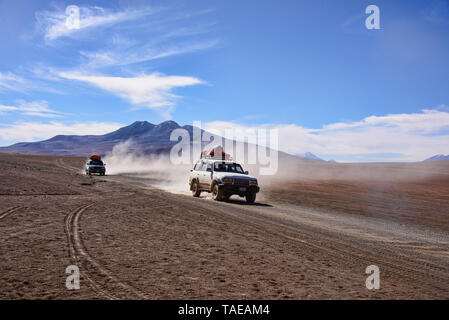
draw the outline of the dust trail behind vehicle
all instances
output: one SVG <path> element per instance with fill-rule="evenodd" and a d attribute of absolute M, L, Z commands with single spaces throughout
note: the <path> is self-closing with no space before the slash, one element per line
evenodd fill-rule
<path fill-rule="evenodd" d="M 415 186 L 425 191 L 427 187 L 425 185 L 432 181 L 426 192 L 435 189 L 434 184 L 449 178 L 447 167 L 444 162 L 422 163 L 333 163 L 303 159 L 280 153 L 279 166 L 275 175 L 259 175 L 259 165 L 247 165 L 243 163 L 244 169 L 257 178 L 261 189 L 258 195 L 258 200 L 263 201 L 269 200 L 300 203 L 306 204 L 311 199 L 320 199 L 321 203 L 329 202 L 315 196 L 319 194 L 334 193 L 339 189 L 343 191 L 349 186 L 363 185 L 367 188 L 359 188 L 357 201 L 361 199 L 372 199 L 375 194 L 382 194 L 375 205 L 380 206 L 385 204 L 383 195 L 393 187 L 400 193 L 406 193 L 406 197 L 412 196 L 408 190 L 414 189 L 413 193 L 421 193 L 417 195 L 424 198 L 424 193 L 415 188 Z M 133 144 L 131 140 L 117 145 L 104 159 L 107 164 L 107 173 L 114 175 L 125 175 L 143 179 L 147 183 L 153 186 L 173 193 L 190 194 L 188 182 L 189 174 L 194 165 L 176 165 L 171 162 L 168 155 L 143 155 Z M 340 208 L 345 210 L 355 202 L 350 199 L 351 193 Z M 395 201 L 405 201 L 398 196 Z M 283 196 L 279 196 L 282 192 Z"/>
<path fill-rule="evenodd" d="M 165 155 L 145 155 L 134 149 L 132 141 L 127 142 L 116 145 L 111 152 L 104 157 L 104 160 L 107 165 L 108 175 L 124 175 L 142 179 L 152 186 L 174 193 L 189 194 L 188 181 L 189 174 L 191 167 L 190 165 L 175 165 L 171 163 L 169 156 Z"/>

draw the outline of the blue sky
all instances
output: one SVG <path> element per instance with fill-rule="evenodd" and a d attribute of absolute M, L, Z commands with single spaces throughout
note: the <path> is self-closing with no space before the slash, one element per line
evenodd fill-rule
<path fill-rule="evenodd" d="M 298 154 L 310 151 L 324 158 L 345 161 L 414 161 L 439 153 L 449 153 L 449 0 L 415 1 L 210 1 L 73 1 L 0 1 L 0 20 L 3 26 L 0 30 L 0 145 L 44 139 L 57 134 L 101 134 L 140 119 L 158 123 L 169 118 L 186 125 L 200 119 L 206 127 L 275 128 L 280 131 L 280 149 Z M 380 9 L 380 30 L 367 30 L 365 7 L 375 3 Z M 66 7 L 74 4 L 80 9 L 80 23 L 77 28 L 67 27 Z"/>

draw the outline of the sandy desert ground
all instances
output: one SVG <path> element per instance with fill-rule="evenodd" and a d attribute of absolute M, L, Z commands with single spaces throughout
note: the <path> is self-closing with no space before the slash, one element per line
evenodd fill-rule
<path fill-rule="evenodd" d="M 288 175 L 260 181 L 263 191 L 254 206 L 237 199 L 226 202 L 214 202 L 207 196 L 197 199 L 187 195 L 171 193 L 151 186 L 151 178 L 120 174 L 103 177 L 89 177 L 82 174 L 83 158 L 0 153 L 0 299 L 352 299 L 449 299 L 449 163 L 385 164 L 313 164 L 296 168 L 297 176 Z M 66 267 L 73 264 L 79 266 L 81 273 L 81 287 L 78 291 L 65 289 Z M 365 267 L 376 264 L 380 269 L 380 290 L 368 290 L 365 285 Z"/>

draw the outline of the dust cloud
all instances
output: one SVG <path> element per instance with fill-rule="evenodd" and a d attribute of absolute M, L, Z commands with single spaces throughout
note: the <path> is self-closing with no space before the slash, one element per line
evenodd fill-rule
<path fill-rule="evenodd" d="M 189 174 L 192 166 L 188 165 L 175 165 L 171 163 L 168 155 L 152 156 L 142 154 L 134 145 L 132 141 L 128 141 L 115 145 L 111 152 L 104 157 L 104 161 L 107 165 L 107 171 L 108 175 L 123 175 L 141 179 L 145 183 L 154 187 L 162 189 L 173 193 L 190 194 L 188 183 Z"/>
<path fill-rule="evenodd" d="M 350 181 L 354 182 L 371 181 L 387 185 L 391 182 L 396 181 L 419 180 L 448 174 L 446 167 L 439 163 L 334 163 L 304 159 L 280 152 L 278 170 L 275 175 L 266 176 L 258 174 L 260 166 L 242 164 L 245 170 L 248 170 L 250 175 L 254 176 L 258 179 L 261 190 L 259 198 L 263 197 L 265 190 L 274 187 L 279 187 L 291 182 L 324 181 Z M 190 194 L 188 183 L 189 175 L 193 165 L 173 164 L 168 155 L 144 155 L 131 140 L 117 144 L 110 153 L 105 156 L 104 160 L 107 165 L 107 175 L 122 175 L 140 179 L 147 184 L 173 193 Z"/>

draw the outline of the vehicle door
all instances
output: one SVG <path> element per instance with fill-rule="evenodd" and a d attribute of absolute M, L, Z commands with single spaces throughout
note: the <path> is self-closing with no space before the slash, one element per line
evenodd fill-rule
<path fill-rule="evenodd" d="M 208 188 L 210 185 L 210 180 L 211 172 L 208 172 L 207 169 L 209 165 L 209 163 L 205 161 L 203 161 L 200 173 L 199 174 L 199 181 L 202 189 L 203 188 Z"/>
<path fill-rule="evenodd" d="M 197 180 L 200 185 L 199 181 L 199 177 L 201 173 L 202 161 L 200 160 L 198 160 L 194 167 L 191 171 L 189 179 L 190 183 L 193 179 L 197 179 Z"/>
<path fill-rule="evenodd" d="M 212 181 L 213 173 L 213 163 L 211 162 L 207 162 L 206 165 L 206 169 L 204 172 L 204 183 L 206 188 L 209 189 L 210 189 Z"/>

